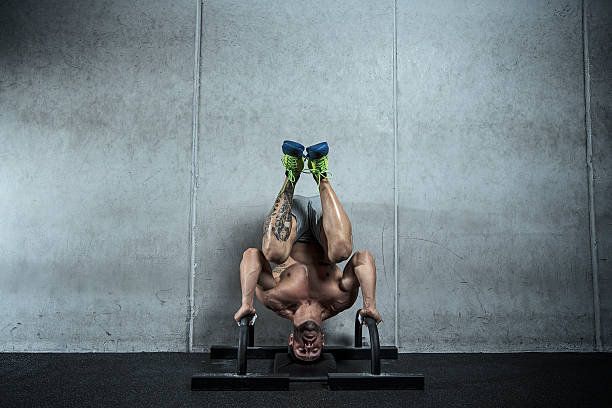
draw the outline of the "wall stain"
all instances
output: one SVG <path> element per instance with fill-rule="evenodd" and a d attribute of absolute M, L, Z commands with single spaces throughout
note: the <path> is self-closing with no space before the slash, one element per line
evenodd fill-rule
<path fill-rule="evenodd" d="M 159 293 L 162 292 L 168 292 L 173 290 L 171 289 L 163 289 L 165 290 L 160 290 L 155 293 L 155 297 L 159 300 L 161 305 L 163 306 L 167 301 L 160 298 Z"/>
<path fill-rule="evenodd" d="M 416 240 L 421 241 L 428 242 L 441 247 L 454 255 L 458 258 L 464 261 L 464 257 L 463 257 L 444 245 L 438 242 L 431 240 L 415 237 L 410 237 L 402 236 L 399 238 L 409 240 Z"/>
<path fill-rule="evenodd" d="M 20 327 L 22 324 L 18 322 L 16 326 L 13 327 L 10 331 L 11 336 L 13 335 L 13 331 L 14 331 L 19 328 L 20 328 Z"/>

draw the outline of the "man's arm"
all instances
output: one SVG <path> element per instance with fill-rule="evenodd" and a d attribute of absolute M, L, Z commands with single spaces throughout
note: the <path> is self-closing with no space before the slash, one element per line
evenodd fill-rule
<path fill-rule="evenodd" d="M 259 281 L 264 289 L 266 289 L 274 287 L 274 280 L 269 269 L 269 265 L 263 256 L 260 250 L 253 248 L 249 248 L 244 252 L 242 260 L 240 264 L 240 278 L 242 295 L 241 298 L 241 306 L 234 316 L 234 319 L 239 323 L 241 318 L 255 313 L 254 300 L 255 289 Z"/>
<path fill-rule="evenodd" d="M 357 279 L 362 292 L 363 306 L 360 314 L 363 316 L 369 316 L 375 319 L 378 324 L 383 320 L 376 308 L 376 299 L 375 295 L 376 287 L 376 269 L 373 257 L 368 251 L 357 251 L 351 258 L 344 273 L 340 284 L 342 290 L 347 291 L 355 284 L 354 280 Z"/>
<path fill-rule="evenodd" d="M 362 293 L 363 305 L 363 309 L 376 309 L 376 300 L 375 296 L 376 286 L 376 273 L 374 268 L 366 268 L 356 267 L 354 270 L 360 285 Z"/>
<path fill-rule="evenodd" d="M 375 319 L 376 323 L 381 323 L 382 318 L 376 307 L 375 291 L 376 285 L 376 276 L 375 269 L 367 270 L 368 269 L 359 270 L 359 268 L 355 268 L 355 273 L 359 281 L 362 293 L 363 302 L 363 306 L 361 310 L 360 315 L 364 317 L 369 316 Z"/>

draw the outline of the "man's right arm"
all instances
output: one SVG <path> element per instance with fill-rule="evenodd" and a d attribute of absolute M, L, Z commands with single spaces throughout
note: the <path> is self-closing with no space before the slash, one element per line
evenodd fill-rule
<path fill-rule="evenodd" d="M 241 298 L 241 306 L 234 316 L 234 319 L 239 323 L 241 318 L 255 313 L 254 300 L 255 289 L 259 281 L 263 288 L 274 287 L 273 277 L 268 273 L 261 273 L 267 262 L 264 266 L 265 259 L 261 251 L 255 248 L 249 248 L 244 252 L 242 260 L 240 264 Z"/>
<path fill-rule="evenodd" d="M 239 323 L 242 318 L 249 315 L 255 314 L 254 301 L 254 294 L 259 276 L 259 271 L 253 269 L 249 270 L 241 266 L 240 275 L 242 296 L 241 299 L 241 306 L 234 316 L 235 321 Z"/>

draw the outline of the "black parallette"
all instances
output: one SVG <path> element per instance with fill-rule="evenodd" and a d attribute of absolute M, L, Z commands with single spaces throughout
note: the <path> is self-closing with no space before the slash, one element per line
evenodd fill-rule
<path fill-rule="evenodd" d="M 380 350 L 379 336 L 376 323 L 374 319 L 368 316 L 364 318 L 368 327 L 370 339 L 371 361 L 371 374 L 379 375 L 381 373 Z"/>
<path fill-rule="evenodd" d="M 323 351 L 332 354 L 336 360 L 369 360 L 371 357 L 371 351 L 369 347 L 363 348 L 336 346 L 325 346 Z M 263 346 L 247 347 L 247 359 L 274 359 L 277 353 L 287 353 L 287 345 L 283 346 Z M 210 359 L 237 359 L 237 347 L 233 346 L 215 345 L 210 347 Z M 396 347 L 392 346 L 380 346 L 380 358 L 385 359 L 398 360 L 398 351 Z"/>
<path fill-rule="evenodd" d="M 424 376 L 416 374 L 388 374 L 374 375 L 367 373 L 330 373 L 326 376 L 311 376 L 303 377 L 283 375 L 273 375 L 251 374 L 243 376 L 231 373 L 224 374 L 199 374 L 192 376 L 191 387 L 192 391 L 224 391 L 228 390 L 237 391 L 285 391 L 290 390 L 290 383 L 322 383 L 327 384 L 330 390 L 422 390 L 424 386 Z"/>
<path fill-rule="evenodd" d="M 245 375 L 247 372 L 247 347 L 250 341 L 251 330 L 249 327 L 248 323 L 252 316 L 246 316 L 241 319 L 241 324 L 239 332 L 239 336 L 237 349 L 237 364 L 236 368 L 237 374 L 241 375 Z"/>

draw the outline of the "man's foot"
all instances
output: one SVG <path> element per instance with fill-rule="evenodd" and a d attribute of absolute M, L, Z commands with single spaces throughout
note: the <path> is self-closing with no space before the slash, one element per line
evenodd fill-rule
<path fill-rule="evenodd" d="M 309 171 L 313 176 L 317 182 L 318 185 L 320 185 L 320 180 L 327 177 L 328 163 L 328 157 L 329 147 L 327 142 L 322 142 L 311 146 L 307 148 L 307 154 Z"/>
<path fill-rule="evenodd" d="M 304 167 L 304 161 L 303 154 L 304 146 L 294 141 L 285 140 L 283 143 L 282 148 L 283 155 L 282 162 L 285 169 L 285 173 L 289 181 L 294 185 Z M 283 192 L 285 187 L 283 186 Z"/>

